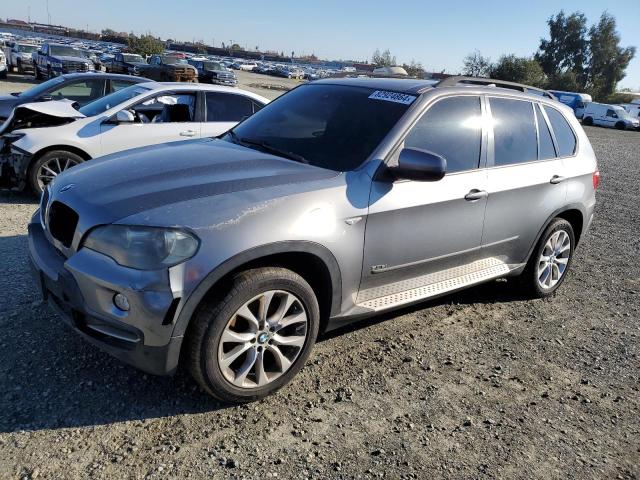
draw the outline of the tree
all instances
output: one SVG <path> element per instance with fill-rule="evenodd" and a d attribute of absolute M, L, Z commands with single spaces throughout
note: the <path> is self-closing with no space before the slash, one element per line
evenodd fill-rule
<path fill-rule="evenodd" d="M 600 18 L 599 22 L 591 27 L 589 34 L 590 38 L 589 43 L 591 56 L 588 67 L 589 73 L 590 92 L 594 98 L 604 100 L 614 93 L 618 82 L 625 77 L 625 71 L 636 52 L 636 47 L 628 47 L 624 48 L 620 46 L 620 37 L 617 31 L 615 18 L 605 12 Z"/>
<path fill-rule="evenodd" d="M 164 43 L 151 35 L 143 35 L 140 37 L 136 37 L 135 35 L 131 34 L 128 39 L 128 48 L 131 52 L 146 56 L 163 53 L 165 49 Z"/>
<path fill-rule="evenodd" d="M 425 71 L 421 63 L 416 61 L 412 59 L 410 64 L 406 64 L 406 63 L 402 65 L 406 72 L 411 76 L 422 78 L 425 73 Z"/>
<path fill-rule="evenodd" d="M 535 57 L 546 75 L 552 80 L 569 72 L 573 73 L 575 80 L 583 91 L 587 83 L 587 64 L 589 57 L 589 41 L 587 37 L 587 18 L 582 12 L 574 12 L 567 17 L 562 9 L 555 17 L 550 17 L 547 22 L 549 29 L 549 39 L 541 39 L 539 50 Z"/>
<path fill-rule="evenodd" d="M 467 55 L 463 60 L 464 66 L 463 73 L 465 76 L 480 77 L 488 77 L 490 74 L 492 65 L 490 60 L 488 57 L 484 57 L 479 50 L 475 50 L 474 52 Z"/>
<path fill-rule="evenodd" d="M 376 49 L 372 57 L 372 63 L 378 67 L 392 66 L 396 65 L 396 57 L 391 55 L 390 51 L 387 49 L 381 53 L 379 49 Z"/>
<path fill-rule="evenodd" d="M 520 57 L 511 54 L 509 55 L 503 55 L 496 64 L 491 67 L 490 78 L 516 82 L 539 87 L 544 87 L 546 83 L 546 76 L 541 66 L 534 58 Z"/>

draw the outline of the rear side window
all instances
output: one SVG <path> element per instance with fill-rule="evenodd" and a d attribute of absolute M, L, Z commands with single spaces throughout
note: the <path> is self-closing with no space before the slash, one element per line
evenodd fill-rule
<path fill-rule="evenodd" d="M 434 104 L 420 119 L 405 139 L 405 147 L 420 148 L 443 156 L 447 161 L 447 172 L 450 173 L 479 168 L 482 130 L 480 98 L 475 96 L 461 96 L 442 99 Z"/>
<path fill-rule="evenodd" d="M 206 93 L 207 115 L 206 122 L 238 122 L 252 115 L 257 109 L 254 110 L 254 104 L 251 99 L 241 95 L 216 93 Z"/>
<path fill-rule="evenodd" d="M 112 92 L 116 92 L 123 89 L 131 86 L 134 85 L 134 82 L 127 81 L 121 80 L 111 80 L 111 88 Z"/>
<path fill-rule="evenodd" d="M 491 98 L 490 103 L 494 127 L 494 162 L 496 166 L 508 165 L 538 160 L 536 128 L 532 104 L 526 101 L 498 98 Z"/>
<path fill-rule="evenodd" d="M 559 156 L 569 156 L 574 154 L 576 147 L 576 139 L 572 129 L 563 115 L 557 110 L 548 106 L 543 106 L 547 115 L 556 138 Z"/>
<path fill-rule="evenodd" d="M 538 140 L 539 144 L 538 153 L 538 159 L 542 160 L 556 157 L 556 154 L 550 131 L 539 105 L 536 105 L 536 111 L 538 130 Z"/>

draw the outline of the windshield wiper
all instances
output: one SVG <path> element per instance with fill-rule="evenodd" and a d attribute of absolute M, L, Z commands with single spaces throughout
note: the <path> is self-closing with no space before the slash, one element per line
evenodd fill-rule
<path fill-rule="evenodd" d="M 293 152 L 288 151 L 280 149 L 264 141 L 244 138 L 240 138 L 239 141 L 243 144 L 259 147 L 268 152 L 273 154 L 306 164 L 309 164 L 309 161 L 304 157 Z"/>

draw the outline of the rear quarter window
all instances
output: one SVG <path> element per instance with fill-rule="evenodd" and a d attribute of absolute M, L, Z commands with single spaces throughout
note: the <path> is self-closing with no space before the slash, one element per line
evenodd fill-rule
<path fill-rule="evenodd" d="M 547 115 L 556 138 L 558 153 L 559 156 L 569 156 L 575 153 L 577 143 L 575 135 L 564 116 L 556 109 L 545 105 L 544 108 Z"/>
<path fill-rule="evenodd" d="M 532 103 L 528 101 L 500 98 L 490 98 L 490 104 L 494 126 L 494 162 L 496 166 L 509 165 L 538 160 L 538 141 Z"/>

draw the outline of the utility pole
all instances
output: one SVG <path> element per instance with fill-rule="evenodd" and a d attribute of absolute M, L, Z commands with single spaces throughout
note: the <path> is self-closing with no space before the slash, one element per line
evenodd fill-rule
<path fill-rule="evenodd" d="M 49 0 L 47 0 L 46 3 L 46 7 L 48 20 L 48 24 L 51 25 L 51 18 L 49 8 Z"/>
<path fill-rule="evenodd" d="M 28 5 L 28 22 L 30 25 L 31 21 L 30 14 L 31 8 L 30 10 L 30 5 Z"/>

